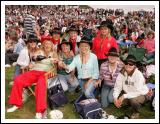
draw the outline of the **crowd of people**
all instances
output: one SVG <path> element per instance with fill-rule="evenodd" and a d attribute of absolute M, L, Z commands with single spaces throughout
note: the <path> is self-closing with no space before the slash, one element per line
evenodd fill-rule
<path fill-rule="evenodd" d="M 14 82 L 9 100 L 9 104 L 14 106 L 6 110 L 9 112 L 13 112 L 23 106 L 22 98 L 23 88 L 36 83 L 36 88 L 35 92 L 36 100 L 36 118 L 41 118 L 47 107 L 46 100 L 46 87 L 45 73 L 52 69 L 57 73 L 60 80 L 61 80 L 64 91 L 70 90 L 70 92 L 79 91 L 83 92 L 87 98 L 97 98 L 96 90 L 98 90 L 100 97 L 100 101 L 103 108 L 107 108 L 111 102 L 118 108 L 124 104 L 128 104 L 132 107 L 133 113 L 130 118 L 138 118 L 140 106 L 147 101 L 150 100 L 153 94 L 152 90 L 147 87 L 146 77 L 145 72 L 142 72 L 137 65 L 137 57 L 128 53 L 124 60 L 120 58 L 124 54 L 122 51 L 119 42 L 127 43 L 129 41 L 135 43 L 134 47 L 139 48 L 144 48 L 147 59 L 155 59 L 155 41 L 154 37 L 155 25 L 155 15 L 154 11 L 144 11 L 144 10 L 128 12 L 126 15 L 122 9 L 111 10 L 113 9 L 103 9 L 83 8 L 79 6 L 56 5 L 52 6 L 25 6 L 6 6 L 5 11 L 6 20 L 5 27 L 5 67 L 10 67 L 14 62 L 15 68 L 14 76 L 13 78 Z M 30 70 L 22 74 L 21 70 L 29 67 Z M 153 62 L 150 64 L 154 64 L 154 60 Z"/>

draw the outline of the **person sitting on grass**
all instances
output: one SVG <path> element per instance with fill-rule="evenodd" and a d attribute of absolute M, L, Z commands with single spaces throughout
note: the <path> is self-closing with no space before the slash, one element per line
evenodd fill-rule
<path fill-rule="evenodd" d="M 101 64 L 100 71 L 99 79 L 96 83 L 95 86 L 97 87 L 98 85 L 102 87 L 101 92 L 101 103 L 103 108 L 108 107 L 109 103 L 113 103 L 113 88 L 117 77 L 122 67 L 120 66 L 119 61 L 119 55 L 116 49 L 117 48 L 112 47 L 109 51 L 107 55 L 108 57 L 108 61 L 105 62 Z M 101 82 L 103 81 L 104 83 Z"/>
<path fill-rule="evenodd" d="M 58 67 L 57 74 L 58 72 L 58 76 L 62 85 L 64 91 L 65 91 L 69 90 L 70 92 L 76 89 L 77 88 L 78 88 L 79 83 L 76 77 L 75 76 L 74 72 L 75 73 L 74 69 L 72 72 L 68 73 L 62 68 L 60 67 Z M 70 42 L 68 42 L 64 39 L 63 39 L 61 44 L 58 45 L 59 51 L 60 49 L 58 56 L 59 54 L 59 59 L 63 61 L 64 63 L 68 65 L 71 64 L 72 60 L 73 62 L 74 54 L 72 50 L 73 46 L 72 48 L 72 43 Z"/>
<path fill-rule="evenodd" d="M 14 83 L 12 88 L 9 100 L 9 104 L 13 105 L 14 106 L 8 109 L 7 108 L 7 112 L 13 112 L 19 108 L 23 107 L 22 106 L 22 96 L 23 88 L 31 85 L 34 83 L 36 83 L 35 91 L 36 103 L 36 118 L 43 118 L 43 112 L 44 114 L 47 107 L 46 94 L 46 87 L 47 87 L 45 75 L 49 70 L 53 69 L 56 74 L 56 70 L 55 63 L 59 62 L 58 61 L 58 56 L 56 52 L 53 52 L 53 45 L 52 41 L 46 40 L 42 43 L 42 49 L 38 50 L 33 58 L 36 64 L 30 65 L 30 71 L 24 73 L 19 75 L 14 79 Z"/>
<path fill-rule="evenodd" d="M 148 89 L 148 88 L 145 83 L 145 79 L 142 73 L 142 72 L 139 71 L 136 66 L 136 60 L 135 56 L 131 55 L 128 55 L 125 61 L 124 60 L 125 65 L 120 72 L 117 78 L 114 86 L 113 93 L 114 103 L 117 108 L 119 108 L 123 105 L 130 105 L 132 109 L 132 116 L 131 114 L 130 118 L 133 119 L 139 118 L 140 111 L 139 110 L 142 104 L 149 100 L 151 95 L 152 95 L 152 91 Z"/>
<path fill-rule="evenodd" d="M 63 67 L 68 72 L 70 72 L 76 68 L 77 68 L 78 76 L 78 80 L 80 85 L 82 89 L 82 92 L 85 94 L 86 98 L 95 98 L 94 94 L 95 86 L 94 86 L 99 76 L 98 62 L 97 57 L 96 55 L 91 52 L 91 50 L 92 44 L 88 38 L 84 36 L 78 44 L 78 45 L 80 52 L 79 54 L 75 56 L 71 64 L 67 65 L 65 63 L 61 62 L 60 61 L 59 66 Z"/>

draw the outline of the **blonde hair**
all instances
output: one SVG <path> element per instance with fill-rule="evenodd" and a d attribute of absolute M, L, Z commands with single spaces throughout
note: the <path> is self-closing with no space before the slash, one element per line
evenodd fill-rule
<path fill-rule="evenodd" d="M 52 41 L 50 40 L 44 40 L 42 43 L 41 47 L 44 51 L 44 44 L 48 41 L 52 44 L 51 51 L 56 51 L 54 49 L 54 45 Z"/>

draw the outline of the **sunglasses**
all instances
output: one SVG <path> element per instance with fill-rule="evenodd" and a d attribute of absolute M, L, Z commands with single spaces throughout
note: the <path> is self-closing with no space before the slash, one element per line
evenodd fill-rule
<path fill-rule="evenodd" d="M 134 63 L 126 62 L 125 61 L 125 65 L 127 65 L 131 66 L 136 65 Z"/>

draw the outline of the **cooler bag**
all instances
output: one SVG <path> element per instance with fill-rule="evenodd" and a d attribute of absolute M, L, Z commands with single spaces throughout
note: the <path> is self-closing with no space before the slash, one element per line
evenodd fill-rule
<path fill-rule="evenodd" d="M 87 99 L 84 94 L 81 94 L 77 100 L 76 100 L 74 104 L 76 109 L 76 112 L 79 113 L 81 118 L 86 119 L 98 119 L 102 118 L 102 110 L 101 105 L 98 101 L 97 99 Z M 86 103 L 83 103 L 83 101 L 86 101 Z"/>
<path fill-rule="evenodd" d="M 48 91 L 48 102 L 51 109 L 55 108 L 53 107 L 58 107 L 62 106 L 62 105 L 67 103 L 68 101 L 67 97 L 65 96 L 64 91 L 60 82 L 59 77 L 58 80 L 55 80 L 55 85 L 49 88 Z"/>

